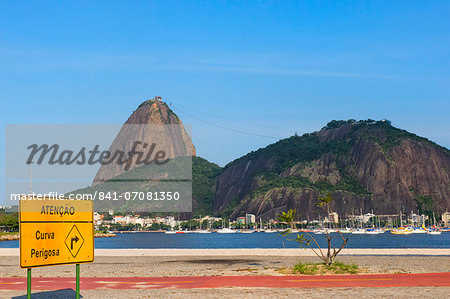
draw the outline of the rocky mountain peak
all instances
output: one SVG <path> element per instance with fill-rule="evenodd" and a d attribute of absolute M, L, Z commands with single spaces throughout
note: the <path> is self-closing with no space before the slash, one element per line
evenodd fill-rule
<path fill-rule="evenodd" d="M 166 154 L 165 159 L 186 156 L 196 156 L 196 151 L 191 139 L 180 119 L 160 97 L 156 96 L 155 98 L 145 101 L 135 110 L 124 124 L 109 149 L 109 152 L 114 153 L 118 150 L 128 153 L 133 151 L 133 146 L 136 141 L 149 145 L 147 149 L 155 142 L 157 148 L 163 150 Z M 94 180 L 93 185 L 106 181 L 137 166 L 133 158 L 133 162 L 125 168 L 126 164 L 113 163 L 101 166 Z M 158 125 L 156 126 L 135 126 L 133 125 Z"/>
<path fill-rule="evenodd" d="M 126 124 L 183 124 L 179 118 L 162 99 L 161 97 L 157 96 L 156 97 L 148 100 L 139 105 L 138 109 L 134 111 L 125 123 Z"/>

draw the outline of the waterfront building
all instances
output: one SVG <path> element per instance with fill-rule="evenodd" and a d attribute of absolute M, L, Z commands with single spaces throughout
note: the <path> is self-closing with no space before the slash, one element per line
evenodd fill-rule
<path fill-rule="evenodd" d="M 246 221 L 246 217 L 238 217 L 236 220 L 237 223 L 243 225 L 245 225 Z"/>
<path fill-rule="evenodd" d="M 127 217 L 123 216 L 114 216 L 112 222 L 114 224 L 126 224 L 127 222 Z"/>
<path fill-rule="evenodd" d="M 442 221 L 445 227 L 450 227 L 450 212 L 446 211 L 446 212 L 442 214 L 441 219 L 442 217 Z"/>
<path fill-rule="evenodd" d="M 408 219 L 408 223 L 414 226 L 419 227 L 423 225 L 421 224 L 425 225 L 425 220 L 426 222 L 427 218 L 425 215 L 419 215 L 412 213 L 411 216 L 412 217 Z"/>
<path fill-rule="evenodd" d="M 328 222 L 331 223 L 338 223 L 339 221 L 339 217 L 337 213 L 335 212 L 330 212 L 328 216 Z"/>
<path fill-rule="evenodd" d="M 245 223 L 249 224 L 254 223 L 256 222 L 256 218 L 254 214 L 246 214 L 245 219 Z"/>
<path fill-rule="evenodd" d="M 102 219 L 103 221 L 104 216 L 96 212 L 95 211 L 93 215 L 94 221 L 94 225 L 101 225 L 102 223 Z"/>

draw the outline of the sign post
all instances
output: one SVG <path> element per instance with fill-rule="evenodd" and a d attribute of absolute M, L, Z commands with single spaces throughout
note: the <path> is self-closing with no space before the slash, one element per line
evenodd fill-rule
<path fill-rule="evenodd" d="M 28 268 L 27 271 L 27 299 L 30 299 L 31 297 L 31 268 Z"/>
<path fill-rule="evenodd" d="M 27 298 L 31 297 L 31 268 L 36 267 L 69 264 L 76 264 L 76 293 L 78 299 L 80 295 L 80 263 L 94 262 L 94 234 L 93 211 L 93 202 L 88 200 L 77 200 L 42 198 L 40 199 L 29 197 L 20 200 L 19 206 L 20 210 L 19 220 L 20 238 L 20 267 L 27 268 Z"/>
<path fill-rule="evenodd" d="M 76 264 L 76 299 L 80 299 L 80 264 Z"/>

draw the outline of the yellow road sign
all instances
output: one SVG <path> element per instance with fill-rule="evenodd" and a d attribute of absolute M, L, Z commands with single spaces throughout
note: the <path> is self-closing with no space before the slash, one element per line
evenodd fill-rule
<path fill-rule="evenodd" d="M 70 231 L 65 240 L 65 244 L 67 248 L 70 252 L 74 259 L 77 255 L 81 248 L 84 243 L 84 240 L 81 233 L 75 224 L 73 226 Z"/>
<path fill-rule="evenodd" d="M 20 207 L 20 267 L 25 268 L 63 264 L 92 262 L 94 258 L 94 238 L 93 215 L 93 202 L 85 200 L 82 201 L 66 199 L 62 200 L 45 199 L 37 200 L 29 198 L 28 200 L 21 200 L 19 205 Z"/>

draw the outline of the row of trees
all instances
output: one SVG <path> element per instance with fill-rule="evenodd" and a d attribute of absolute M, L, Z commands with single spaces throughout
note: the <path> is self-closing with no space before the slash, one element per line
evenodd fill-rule
<path fill-rule="evenodd" d="M 17 232 L 19 229 L 19 222 L 18 213 L 10 213 L 0 212 L 0 231 L 7 232 Z"/>
<path fill-rule="evenodd" d="M 111 224 L 109 228 L 105 226 L 101 226 L 97 229 L 100 231 L 105 232 L 109 230 L 112 231 L 135 231 L 148 230 L 152 231 L 165 230 L 169 230 L 171 227 L 167 225 L 160 223 L 153 223 L 151 226 L 143 228 L 140 224 L 130 224 L 124 225 L 117 223 L 115 224 Z"/>

